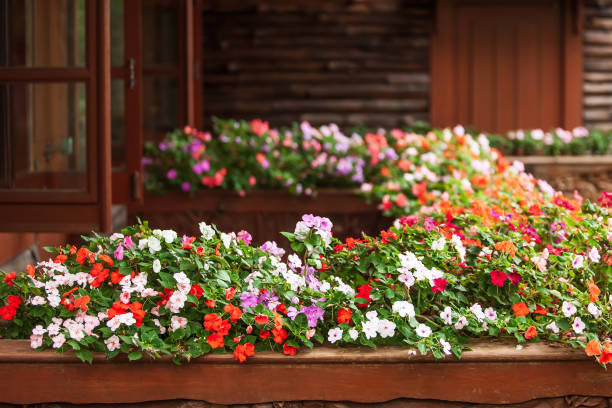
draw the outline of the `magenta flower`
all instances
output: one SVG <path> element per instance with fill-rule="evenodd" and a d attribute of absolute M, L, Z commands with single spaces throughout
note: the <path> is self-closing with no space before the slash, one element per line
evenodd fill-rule
<path fill-rule="evenodd" d="M 119 260 L 119 261 L 123 260 L 124 256 L 124 252 L 122 244 L 119 244 L 115 251 L 114 250 L 114 255 L 115 259 Z"/>
<path fill-rule="evenodd" d="M 250 245 L 252 241 L 252 237 L 250 233 L 244 230 L 242 230 L 237 234 L 237 238 L 242 241 L 247 245 Z"/>
<path fill-rule="evenodd" d="M 126 249 L 132 249 L 134 246 L 134 244 L 132 240 L 131 236 L 126 236 L 123 241 L 123 244 Z"/>
<path fill-rule="evenodd" d="M 167 173 L 167 177 L 169 180 L 173 180 L 176 179 L 177 175 L 177 171 L 174 169 L 170 169 Z"/>

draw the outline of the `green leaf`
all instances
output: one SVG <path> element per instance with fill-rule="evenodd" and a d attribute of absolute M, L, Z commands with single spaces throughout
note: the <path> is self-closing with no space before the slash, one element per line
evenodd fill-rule
<path fill-rule="evenodd" d="M 93 356 L 90 350 L 79 350 L 77 352 L 76 350 L 76 355 L 80 360 L 84 362 L 88 362 L 90 365 L 93 361 Z"/>
<path fill-rule="evenodd" d="M 142 352 L 138 351 L 133 351 L 128 354 L 128 357 L 129 361 L 133 361 L 138 360 L 142 358 Z"/>

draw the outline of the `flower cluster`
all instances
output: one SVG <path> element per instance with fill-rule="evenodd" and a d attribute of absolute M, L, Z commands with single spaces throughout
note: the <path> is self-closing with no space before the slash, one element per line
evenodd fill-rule
<path fill-rule="evenodd" d="M 131 359 L 169 354 L 181 362 L 214 351 L 231 351 L 240 363 L 262 350 L 276 350 L 289 355 L 325 342 L 337 345 L 403 345 L 439 358 L 452 354 L 459 356 L 473 337 L 512 337 L 519 342 L 549 340 L 582 348 L 604 366 L 612 361 L 612 249 L 611 193 L 603 193 L 598 204 L 583 200 L 578 193 L 568 198 L 526 172 L 520 162 L 509 163 L 483 134 L 475 137 L 460 127 L 421 134 L 399 131 L 366 135 L 370 163 L 381 164 L 377 183 L 362 182 L 361 191 L 366 198 L 378 202 L 383 212 L 398 217 L 391 227 L 374 237 L 365 235 L 342 242 L 333 237 L 331 220 L 307 214 L 299 220 L 294 231 L 283 233 L 293 249 L 288 255 L 274 241 L 253 248 L 248 232 L 224 233 L 203 222 L 199 225 L 200 236 L 182 236 L 173 231 L 152 229 L 145 222 L 108 237 L 92 237 L 82 249 L 67 245 L 57 249 L 54 259 L 28 267 L 26 274 L 6 274 L 0 284 L 1 317 L 13 324 L 0 328 L 1 338 L 29 338 L 33 348 L 74 349 L 81 359 L 91 361 L 91 351 L 105 352 L 109 358 L 123 352 Z M 268 130 L 264 122 L 248 125 L 264 136 Z"/>

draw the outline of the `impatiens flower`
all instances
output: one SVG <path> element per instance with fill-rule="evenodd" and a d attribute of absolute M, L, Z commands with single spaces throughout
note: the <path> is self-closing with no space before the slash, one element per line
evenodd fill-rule
<path fill-rule="evenodd" d="M 572 326 L 572 327 L 576 334 L 581 334 L 584 330 L 586 326 L 585 325 L 581 318 L 577 316 L 574 320 Z"/>
<path fill-rule="evenodd" d="M 255 316 L 254 320 L 256 323 L 261 325 L 266 323 L 270 320 L 269 319 L 267 315 L 259 314 L 256 316 Z"/>
<path fill-rule="evenodd" d="M 350 338 L 354 341 L 356 341 L 359 335 L 358 331 L 355 329 L 350 329 L 348 333 Z"/>
<path fill-rule="evenodd" d="M 161 262 L 158 260 L 160 259 L 155 259 L 153 262 L 152 266 L 153 272 L 158 273 L 161 271 Z"/>
<path fill-rule="evenodd" d="M 508 277 L 509 279 L 514 286 L 518 286 L 522 279 L 522 277 L 518 272 L 514 271 L 508 275 Z"/>
<path fill-rule="evenodd" d="M 476 303 L 470 307 L 470 309 L 477 319 L 480 321 L 484 320 L 485 316 L 485 315 L 480 304 Z"/>
<path fill-rule="evenodd" d="M 200 222 L 202 223 L 199 223 L 199 227 L 202 237 L 207 241 L 212 239 L 215 234 L 215 232 L 213 228 L 204 222 Z"/>
<path fill-rule="evenodd" d="M 562 311 L 565 316 L 569 318 L 570 317 L 574 314 L 575 314 L 577 310 L 576 306 L 572 303 L 570 302 L 564 301 L 562 305 Z"/>
<path fill-rule="evenodd" d="M 602 352 L 599 342 L 595 339 L 591 339 L 587 344 L 585 348 L 585 353 L 586 351 L 587 356 L 599 356 Z"/>
<path fill-rule="evenodd" d="M 14 284 L 14 280 L 15 280 L 17 276 L 16 272 L 10 272 L 12 273 L 7 273 L 4 278 L 3 281 L 6 282 L 8 286 L 13 286 Z"/>
<path fill-rule="evenodd" d="M 237 239 L 241 240 L 243 242 L 247 245 L 250 245 L 252 241 L 252 236 L 247 231 L 243 230 L 240 230 L 237 235 Z"/>
<path fill-rule="evenodd" d="M 283 352 L 285 355 L 289 355 L 291 356 L 295 355 L 298 349 L 295 347 L 288 345 L 290 344 L 285 343 L 283 346 Z"/>
<path fill-rule="evenodd" d="M 598 360 L 601 364 L 607 364 L 612 362 L 612 342 L 608 341 L 607 341 L 601 354 Z"/>
<path fill-rule="evenodd" d="M 531 339 L 536 337 L 537 335 L 537 330 L 535 326 L 530 326 L 527 330 L 524 335 L 525 339 Z"/>
<path fill-rule="evenodd" d="M 455 323 L 454 328 L 458 330 L 461 330 L 468 325 L 468 322 L 466 317 L 464 316 L 460 316 L 457 322 Z"/>
<path fill-rule="evenodd" d="M 338 324 L 346 323 L 351 325 L 352 321 L 352 312 L 347 308 L 340 308 L 338 311 L 337 316 L 337 320 Z"/>
<path fill-rule="evenodd" d="M 593 280 L 592 280 L 588 282 L 588 284 L 589 298 L 591 302 L 597 302 L 599 299 L 599 295 L 601 294 L 601 290 L 599 288 Z M 610 304 L 612 305 L 612 296 Z"/>
<path fill-rule="evenodd" d="M 491 307 L 489 307 L 484 310 L 485 317 L 490 320 L 494 320 L 497 319 L 497 314 L 495 310 Z"/>
<path fill-rule="evenodd" d="M 557 326 L 555 322 L 554 321 L 550 323 L 546 326 L 546 329 L 551 330 L 553 333 L 558 334 L 560 330 Z"/>
<path fill-rule="evenodd" d="M 572 266 L 574 269 L 578 269 L 583 267 L 584 265 L 584 257 L 581 255 L 575 255 L 573 258 L 572 262 Z"/>
<path fill-rule="evenodd" d="M 341 328 L 333 328 L 328 331 L 328 341 L 333 344 L 334 343 L 342 339 L 343 331 Z"/>
<path fill-rule="evenodd" d="M 114 335 L 104 340 L 104 342 L 108 350 L 108 351 L 112 352 L 121 348 L 119 347 L 121 346 L 119 337 L 115 335 Z"/>
<path fill-rule="evenodd" d="M 368 320 L 362 324 L 362 331 L 368 340 L 369 339 L 375 338 L 378 334 L 378 320 Z"/>
<path fill-rule="evenodd" d="M 275 328 L 271 330 L 272 335 L 274 336 L 273 341 L 279 344 L 282 344 L 287 337 L 287 332 L 285 329 L 279 328 Z"/>
<path fill-rule="evenodd" d="M 393 312 L 401 316 L 399 317 L 404 317 L 409 316 L 407 317 L 411 318 L 415 317 L 415 311 L 414 306 L 410 303 L 406 301 L 398 301 L 394 303 L 393 302 L 392 308 Z"/>
<path fill-rule="evenodd" d="M 437 240 L 434 241 L 431 246 L 432 250 L 438 251 L 443 250 L 445 246 L 446 240 L 444 237 L 442 237 Z"/>
<path fill-rule="evenodd" d="M 503 286 L 505 282 L 508 278 L 508 276 L 505 272 L 497 270 L 493 270 L 490 274 L 492 284 L 499 287 L 503 287 Z"/>
<path fill-rule="evenodd" d="M 210 345 L 211 349 L 214 349 L 224 347 L 224 343 L 223 336 L 217 333 L 212 333 L 214 334 L 209 335 L 206 340 L 209 345 Z"/>
<path fill-rule="evenodd" d="M 440 317 L 444 322 L 447 325 L 451 325 L 452 323 L 452 311 L 450 307 L 448 306 L 447 305 L 441 313 L 440 312 Z"/>
<path fill-rule="evenodd" d="M 588 307 L 587 308 L 590 314 L 596 319 L 600 318 L 601 316 L 601 310 L 593 303 L 589 303 Z"/>
<path fill-rule="evenodd" d="M 442 347 L 442 350 L 445 355 L 449 355 L 451 354 L 451 350 L 452 348 L 450 343 L 443 339 L 440 339 L 440 343 Z"/>
<path fill-rule="evenodd" d="M 379 333 L 381 338 L 385 338 L 392 337 L 395 335 L 396 324 L 391 321 L 385 319 L 381 319 L 379 320 L 378 321 L 378 329 L 377 327 L 378 333 Z"/>
<path fill-rule="evenodd" d="M 449 282 L 445 279 L 441 278 L 437 278 L 433 280 L 434 284 L 432 287 L 432 292 L 435 293 L 444 291 L 448 283 Z"/>
<path fill-rule="evenodd" d="M 255 349 L 254 345 L 250 343 L 243 344 L 245 345 L 238 344 L 233 352 L 235 359 L 241 363 L 245 361 L 246 361 L 247 357 L 253 356 L 255 353 Z"/>
<path fill-rule="evenodd" d="M 512 241 L 500 241 L 502 242 L 497 242 L 494 247 L 499 251 L 503 253 L 507 253 L 512 257 L 514 257 L 516 252 L 516 248 Z"/>
<path fill-rule="evenodd" d="M 365 285 L 361 285 L 358 289 L 358 293 L 355 296 L 355 298 L 358 298 L 357 305 L 360 307 L 365 307 L 373 300 L 370 296 L 371 290 L 372 292 L 372 287 L 367 284 L 363 284 Z M 359 300 L 359 299 L 363 299 L 364 300 Z"/>
<path fill-rule="evenodd" d="M 589 259 L 594 263 L 599 263 L 600 261 L 600 255 L 598 250 L 596 247 L 592 247 L 588 254 Z"/>
<path fill-rule="evenodd" d="M 529 308 L 527 306 L 524 302 L 518 302 L 513 305 L 512 308 L 516 316 L 519 317 L 528 315 L 530 312 Z"/>
<path fill-rule="evenodd" d="M 426 338 L 430 336 L 432 332 L 431 328 L 427 325 L 420 323 L 415 330 L 417 335 L 422 338 Z"/>

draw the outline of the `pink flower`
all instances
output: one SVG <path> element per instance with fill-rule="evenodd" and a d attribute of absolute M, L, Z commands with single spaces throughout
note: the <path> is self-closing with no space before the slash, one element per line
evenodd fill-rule
<path fill-rule="evenodd" d="M 119 261 L 123 260 L 124 254 L 124 252 L 122 244 L 119 244 L 115 251 L 114 250 L 114 255 L 115 259 L 119 260 Z"/>
<path fill-rule="evenodd" d="M 435 279 L 434 280 L 434 286 L 432 287 L 432 291 L 433 293 L 440 292 L 444 291 L 445 288 L 448 283 L 449 282 L 445 279 L 441 278 L 437 278 Z"/>
<path fill-rule="evenodd" d="M 124 245 L 126 249 L 132 249 L 134 246 L 134 244 L 132 240 L 131 236 L 127 236 L 124 238 L 123 245 Z"/>
<path fill-rule="evenodd" d="M 247 231 L 243 230 L 242 230 L 237 234 L 237 238 L 242 241 L 247 245 L 250 245 L 252 241 L 252 236 Z"/>

